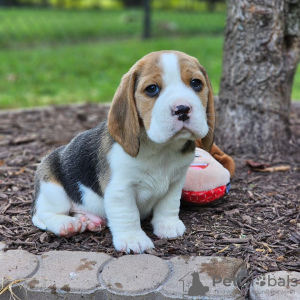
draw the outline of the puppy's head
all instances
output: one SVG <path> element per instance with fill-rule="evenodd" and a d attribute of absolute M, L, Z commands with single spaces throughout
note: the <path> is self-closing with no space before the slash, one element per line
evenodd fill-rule
<path fill-rule="evenodd" d="M 175 139 L 191 140 L 202 139 L 202 145 L 205 150 L 209 150 L 213 142 L 213 136 L 215 119 L 212 89 L 205 69 L 200 65 L 197 59 L 181 52 L 175 51 L 160 51 L 148 54 L 140 60 L 124 75 L 113 99 L 111 108 L 108 117 L 108 130 L 112 136 L 124 149 L 131 156 L 136 157 L 139 151 L 140 136 L 140 127 L 144 126 L 149 138 L 156 143 L 166 143 Z"/>

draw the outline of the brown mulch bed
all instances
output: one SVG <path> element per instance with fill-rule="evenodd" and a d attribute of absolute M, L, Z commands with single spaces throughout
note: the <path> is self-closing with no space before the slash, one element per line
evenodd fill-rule
<path fill-rule="evenodd" d="M 250 158 L 246 156 L 234 157 L 237 164 L 237 169 L 229 195 L 208 206 L 182 206 L 180 216 L 187 228 L 184 238 L 160 240 L 153 235 L 149 219 L 142 223 L 143 228 L 153 240 L 156 247 L 151 253 L 165 259 L 177 255 L 195 255 L 222 256 L 242 258 L 246 262 L 249 274 L 243 289 L 246 295 L 250 278 L 265 272 L 281 270 L 300 271 L 299 251 L 300 233 L 300 153 L 293 155 L 280 156 L 273 155 L 271 166 L 289 165 L 290 169 L 283 172 L 258 172 L 245 163 Z M 0 117 L 0 239 L 8 245 L 8 249 L 24 249 L 37 255 L 52 250 L 68 250 L 105 252 L 115 257 L 123 255 L 114 251 L 110 230 L 106 229 L 99 233 L 86 232 L 68 239 L 57 237 L 51 233 L 42 231 L 32 225 L 31 221 L 30 210 L 34 185 L 34 176 L 35 170 L 42 157 L 56 147 L 67 143 L 75 134 L 93 127 L 107 116 L 108 107 L 91 104 L 75 106 L 57 107 L 45 109 L 1 112 Z M 291 125 L 296 140 L 300 141 L 300 105 L 293 103 L 291 111 Z M 265 159 L 257 157 L 256 162 L 265 163 Z"/>

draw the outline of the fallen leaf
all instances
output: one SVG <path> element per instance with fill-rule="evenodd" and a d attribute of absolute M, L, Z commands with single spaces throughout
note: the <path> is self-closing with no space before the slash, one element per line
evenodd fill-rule
<path fill-rule="evenodd" d="M 270 166 L 270 164 L 266 163 L 254 162 L 256 161 L 251 160 L 247 160 L 246 163 L 246 165 L 253 169 L 264 169 Z"/>
<path fill-rule="evenodd" d="M 280 165 L 282 166 L 270 167 L 263 169 L 254 169 L 254 170 L 262 172 L 276 172 L 281 171 L 285 172 L 290 170 L 291 168 L 290 166 L 286 165 Z"/>

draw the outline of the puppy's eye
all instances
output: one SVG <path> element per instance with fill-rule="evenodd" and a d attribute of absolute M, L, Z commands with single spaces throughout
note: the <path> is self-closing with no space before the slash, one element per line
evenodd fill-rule
<path fill-rule="evenodd" d="M 160 90 L 159 86 L 155 84 L 151 85 L 148 85 L 150 86 L 146 87 L 145 91 L 148 96 L 153 97 L 157 96 L 159 94 Z"/>
<path fill-rule="evenodd" d="M 197 92 L 201 91 L 203 87 L 203 84 L 201 80 L 197 79 L 192 79 L 190 83 L 190 86 Z"/>

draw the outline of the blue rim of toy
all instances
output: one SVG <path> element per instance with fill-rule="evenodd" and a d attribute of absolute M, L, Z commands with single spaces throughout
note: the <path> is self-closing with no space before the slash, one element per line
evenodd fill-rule
<path fill-rule="evenodd" d="M 231 187 L 231 182 L 229 182 L 226 186 L 226 194 L 230 192 L 229 191 Z"/>

